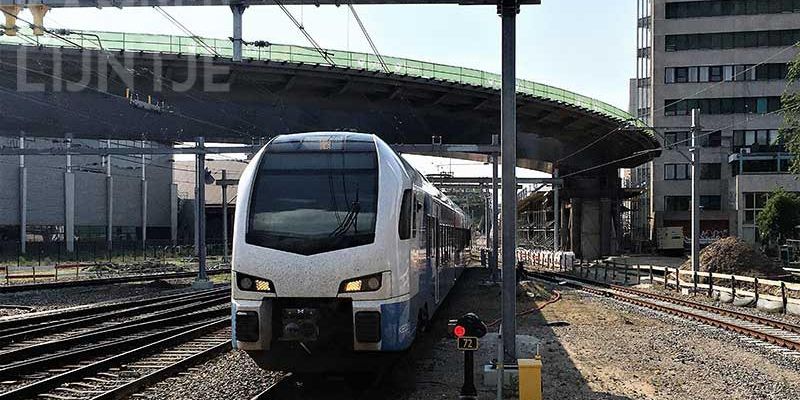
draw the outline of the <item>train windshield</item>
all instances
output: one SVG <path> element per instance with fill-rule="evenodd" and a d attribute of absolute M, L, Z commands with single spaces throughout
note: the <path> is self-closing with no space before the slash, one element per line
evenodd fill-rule
<path fill-rule="evenodd" d="M 373 142 L 368 146 L 353 146 L 348 150 L 323 147 L 327 150 L 292 149 L 284 152 L 279 145 L 272 151 L 268 148 L 261 161 L 254 184 L 250 206 L 248 229 L 246 241 L 251 244 L 299 254 L 309 255 L 368 244 L 374 242 L 377 203 L 378 179 L 377 157 Z"/>

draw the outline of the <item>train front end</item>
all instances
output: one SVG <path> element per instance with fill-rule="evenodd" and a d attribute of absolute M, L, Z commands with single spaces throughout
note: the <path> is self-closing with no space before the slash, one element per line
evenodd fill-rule
<path fill-rule="evenodd" d="M 235 347 L 246 351 L 264 368 L 304 372 L 321 372 L 333 370 L 368 368 L 369 363 L 361 362 L 382 352 L 405 349 L 414 338 L 409 324 L 409 293 L 407 273 L 398 272 L 397 228 L 396 201 L 402 194 L 396 169 L 381 167 L 380 147 L 372 135 L 344 133 L 314 133 L 279 136 L 266 145 L 254 158 L 241 177 L 236 210 L 232 267 L 233 330 Z"/>

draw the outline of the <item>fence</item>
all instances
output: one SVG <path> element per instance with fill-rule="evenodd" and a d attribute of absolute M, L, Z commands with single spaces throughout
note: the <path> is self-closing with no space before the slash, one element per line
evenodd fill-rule
<path fill-rule="evenodd" d="M 698 271 L 684 270 L 674 267 L 650 265 L 633 265 L 617 263 L 612 261 L 588 261 L 574 258 L 570 261 L 551 252 L 523 249 L 518 249 L 518 259 L 530 265 L 542 269 L 567 273 L 580 277 L 608 283 L 636 284 L 645 283 L 662 286 L 666 290 L 681 292 L 685 290 L 692 293 L 703 293 L 710 297 L 727 295 L 731 300 L 737 296 L 751 298 L 757 305 L 760 300 L 781 303 L 784 314 L 790 306 L 800 307 L 800 284 L 782 280 Z"/>
<path fill-rule="evenodd" d="M 105 241 L 75 241 L 73 252 L 67 252 L 65 243 L 61 241 L 46 241 L 26 242 L 26 251 L 23 255 L 20 251 L 20 242 L 14 242 L 8 241 L 0 243 L 0 273 L 8 274 L 8 270 L 13 268 L 19 271 L 30 270 L 33 275 L 36 267 L 47 267 L 57 270 L 76 265 L 89 266 L 101 263 L 132 263 L 145 261 L 164 262 L 171 260 L 190 258 L 194 258 L 194 247 L 190 245 L 174 245 L 168 240 L 163 241 L 153 240 L 143 246 L 141 241 L 119 241 L 113 242 L 112 248 L 108 249 Z M 223 255 L 223 243 L 207 243 L 207 255 L 211 257 Z M 36 277 L 46 277 L 41 274 Z M 51 272 L 52 276 L 57 273 Z"/>

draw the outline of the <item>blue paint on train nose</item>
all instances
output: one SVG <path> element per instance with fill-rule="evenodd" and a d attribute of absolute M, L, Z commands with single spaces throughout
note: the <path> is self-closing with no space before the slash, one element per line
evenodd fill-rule
<path fill-rule="evenodd" d="M 381 351 L 400 351 L 409 348 L 414 338 L 414 331 L 410 317 L 410 301 L 405 301 L 394 303 L 381 305 L 381 326 L 382 332 Z"/>

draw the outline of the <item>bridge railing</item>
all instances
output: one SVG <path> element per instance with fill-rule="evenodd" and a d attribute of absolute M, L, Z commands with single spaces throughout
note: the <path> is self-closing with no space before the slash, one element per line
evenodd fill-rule
<path fill-rule="evenodd" d="M 67 38 L 80 46 L 91 49 L 98 49 L 115 50 L 193 54 L 212 56 L 216 54 L 226 58 L 233 57 L 232 43 L 229 39 L 195 38 L 184 36 L 163 35 L 136 33 L 89 31 L 73 31 Z M 384 57 L 383 57 L 391 73 L 498 89 L 501 87 L 501 75 L 474 69 L 395 57 Z M 517 89 L 519 93 L 553 101 L 560 104 L 575 106 L 613 118 L 621 120 L 633 120 L 632 116 L 625 111 L 599 100 L 563 89 L 522 79 L 517 79 Z M 313 48 L 291 45 L 272 44 L 266 47 L 243 45 L 243 58 L 264 61 L 286 61 L 295 63 L 326 64 L 325 59 Z M 375 71 L 382 71 L 382 67 L 375 54 L 336 50 L 327 50 L 331 59 L 338 67 Z M 70 47 L 69 43 L 48 35 L 37 37 L 31 36 L 27 28 L 23 28 L 17 37 L 0 36 L 0 43 L 13 43 L 27 45 L 60 46 Z"/>

